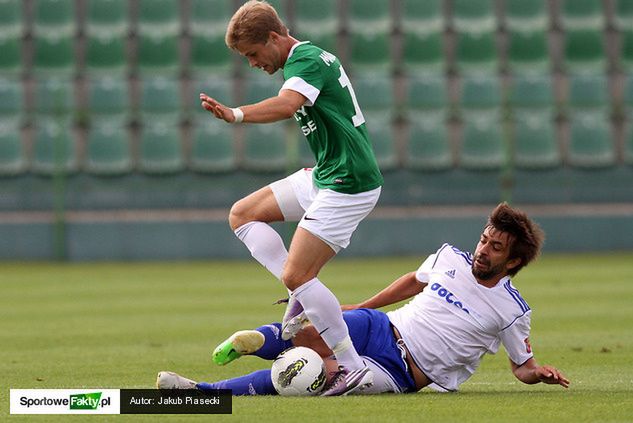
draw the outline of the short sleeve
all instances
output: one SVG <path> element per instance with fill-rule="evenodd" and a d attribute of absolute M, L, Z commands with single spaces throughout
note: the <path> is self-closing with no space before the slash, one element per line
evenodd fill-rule
<path fill-rule="evenodd" d="M 284 77 L 286 81 L 281 89 L 290 89 L 299 92 L 307 98 L 313 105 L 324 85 L 324 78 L 321 71 L 321 67 L 319 63 L 310 56 L 298 58 L 289 62 L 284 69 Z"/>
<path fill-rule="evenodd" d="M 428 283 L 430 279 L 430 274 L 433 268 L 433 266 L 436 260 L 437 254 L 431 254 L 421 265 L 416 272 L 416 278 L 419 282 L 424 283 Z"/>
<path fill-rule="evenodd" d="M 520 365 L 524 363 L 533 356 L 532 350 L 529 341 L 531 315 L 531 311 L 527 311 L 526 313 L 519 317 L 507 327 L 501 331 L 500 336 L 502 342 L 507 352 L 508 356 L 515 364 Z"/>

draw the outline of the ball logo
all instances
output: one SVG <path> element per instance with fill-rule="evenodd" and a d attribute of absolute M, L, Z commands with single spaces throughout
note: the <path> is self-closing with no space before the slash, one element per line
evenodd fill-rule
<path fill-rule="evenodd" d="M 278 379 L 279 385 L 282 387 L 287 387 L 291 384 L 293 379 L 300 373 L 301 369 L 303 369 L 307 363 L 306 359 L 301 358 L 291 363 L 284 371 L 280 372 Z"/>
<path fill-rule="evenodd" d="M 314 381 L 307 389 L 308 392 L 319 392 L 321 388 L 325 383 L 326 382 L 326 378 L 325 369 L 323 369 L 321 373 L 319 375 Z"/>

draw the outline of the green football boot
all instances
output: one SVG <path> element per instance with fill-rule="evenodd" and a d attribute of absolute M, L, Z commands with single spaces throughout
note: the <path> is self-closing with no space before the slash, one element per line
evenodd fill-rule
<path fill-rule="evenodd" d="M 254 353 L 264 345 L 265 339 L 263 334 L 254 330 L 245 330 L 236 332 L 218 346 L 213 352 L 212 357 L 212 361 L 218 365 L 225 365 L 244 355 Z"/>

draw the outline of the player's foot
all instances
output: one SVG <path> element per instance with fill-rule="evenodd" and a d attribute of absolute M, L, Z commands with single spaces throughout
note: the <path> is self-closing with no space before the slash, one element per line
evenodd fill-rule
<path fill-rule="evenodd" d="M 282 340 L 290 340 L 301 328 L 303 324 L 303 320 L 307 320 L 303 307 L 297 299 L 292 295 L 290 295 L 286 309 L 282 321 Z"/>
<path fill-rule="evenodd" d="M 342 366 L 339 366 L 339 371 L 334 376 L 321 394 L 321 396 L 343 396 L 356 393 L 359 393 L 373 385 L 373 374 L 367 366 L 356 370 L 350 371 Z"/>
<path fill-rule="evenodd" d="M 235 333 L 215 348 L 212 355 L 213 362 L 219 365 L 225 365 L 246 354 L 252 354 L 261 348 L 264 344 L 265 340 L 265 336 L 261 333 L 255 330 L 244 330 Z"/>
<path fill-rule="evenodd" d="M 162 371 L 158 373 L 156 381 L 156 387 L 159 389 L 195 389 L 197 384 L 195 381 L 188 379 L 173 372 L 167 371 Z"/>
<path fill-rule="evenodd" d="M 282 331 L 281 338 L 286 341 L 291 339 L 305 326 L 310 322 L 304 311 L 299 314 L 291 319 L 285 325 L 282 325 Z"/>

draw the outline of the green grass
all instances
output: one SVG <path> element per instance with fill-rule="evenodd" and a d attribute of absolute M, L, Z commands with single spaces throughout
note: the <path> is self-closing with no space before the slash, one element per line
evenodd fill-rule
<path fill-rule="evenodd" d="M 250 356 L 223 368 L 212 365 L 209 354 L 215 345 L 237 329 L 249 328 L 280 319 L 284 308 L 270 304 L 284 295 L 284 288 L 255 263 L 247 262 L 199 262 L 187 263 L 44 264 L 38 263 L 0 264 L 0 420 L 8 417 L 9 388 L 150 388 L 158 370 L 172 370 L 199 380 L 218 380 L 266 367 L 270 364 Z M 456 394 L 440 394 L 424 390 L 419 394 L 340 398 L 295 398 L 261 397 L 234 398 L 232 416 L 158 416 L 163 421 L 369 421 L 518 421 L 596 422 L 633 421 L 633 254 L 613 254 L 605 255 L 546 255 L 514 279 L 533 310 L 531 341 L 538 361 L 560 367 L 573 382 L 569 390 L 542 384 L 531 386 L 522 384 L 512 377 L 504 351 L 485 358 L 479 370 Z M 321 276 L 343 302 L 355 302 L 379 290 L 402 273 L 418 268 L 419 258 L 350 260 L 336 259 L 326 267 Z M 157 416 L 92 416 L 89 421 L 155 421 Z M 67 421 L 69 416 L 10 416 L 12 421 Z"/>

